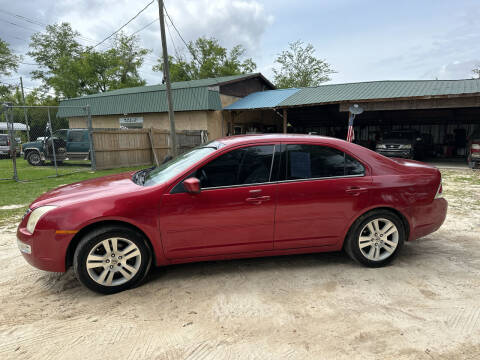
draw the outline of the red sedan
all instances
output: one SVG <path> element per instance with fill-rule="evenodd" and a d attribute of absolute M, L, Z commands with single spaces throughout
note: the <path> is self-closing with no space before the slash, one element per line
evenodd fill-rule
<path fill-rule="evenodd" d="M 114 293 L 137 285 L 145 278 L 152 264 L 157 266 L 199 261 L 345 250 L 353 259 L 366 266 L 377 267 L 387 264 L 397 256 L 405 241 L 411 241 L 436 231 L 443 223 L 447 210 L 447 202 L 442 196 L 441 174 L 438 169 L 416 161 L 387 158 L 363 147 L 334 138 L 296 135 L 260 135 L 223 138 L 198 147 L 158 167 L 70 184 L 48 192 L 34 201 L 18 227 L 17 236 L 20 250 L 27 261 L 42 270 L 63 272 L 72 265 L 79 280 L 90 289 L 103 293 Z"/>

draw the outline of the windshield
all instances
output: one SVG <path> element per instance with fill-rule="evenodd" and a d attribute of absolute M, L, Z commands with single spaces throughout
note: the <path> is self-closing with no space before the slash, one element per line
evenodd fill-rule
<path fill-rule="evenodd" d="M 164 183 L 177 176 L 200 160 L 218 149 L 218 143 L 214 144 L 211 143 L 205 146 L 195 148 L 190 151 L 180 155 L 177 157 L 163 164 L 149 172 L 145 179 L 144 186 L 150 186 Z"/>

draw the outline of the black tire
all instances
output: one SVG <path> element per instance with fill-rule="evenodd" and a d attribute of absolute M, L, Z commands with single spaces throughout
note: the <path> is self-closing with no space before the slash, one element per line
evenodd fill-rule
<path fill-rule="evenodd" d="M 359 263 L 368 267 L 381 267 L 386 265 L 393 261 L 400 251 L 403 246 L 406 239 L 406 233 L 405 226 L 401 219 L 394 213 L 388 210 L 380 209 L 371 211 L 359 217 L 352 225 L 345 240 L 344 249 L 351 258 Z M 362 231 L 369 231 L 366 225 L 375 220 L 379 220 L 380 224 L 385 223 L 383 220 L 387 220 L 394 224 L 397 230 L 398 235 L 389 235 L 383 239 L 391 242 L 394 240 L 392 236 L 397 237 L 395 249 L 390 253 L 383 246 L 382 238 L 376 233 L 372 236 L 376 239 L 372 241 L 372 247 L 366 246 L 364 251 L 370 251 L 374 245 L 374 242 L 378 242 L 376 244 L 379 248 L 379 254 L 391 254 L 384 258 L 380 255 L 378 260 L 374 260 L 370 259 L 364 254 L 360 248 L 360 236 Z M 369 236 L 368 232 L 366 237 Z"/>
<path fill-rule="evenodd" d="M 43 160 L 41 160 L 40 154 L 39 154 L 35 151 L 31 151 L 26 155 L 26 159 L 30 165 L 35 166 L 40 166 L 44 164 Z"/>
<path fill-rule="evenodd" d="M 103 294 L 113 294 L 138 286 L 146 277 L 150 269 L 152 261 L 152 253 L 146 239 L 139 233 L 127 227 L 119 226 L 106 226 L 95 230 L 87 234 L 82 238 L 75 251 L 73 261 L 73 266 L 76 276 L 81 283 L 91 290 Z M 87 267 L 87 258 L 91 252 L 99 250 L 102 246 L 101 244 L 103 240 L 108 240 L 110 245 L 110 238 L 118 238 L 126 240 L 132 243 L 136 246 L 140 253 L 138 269 L 133 277 L 123 283 L 117 285 L 113 284 L 108 286 L 101 284 L 92 278 Z M 110 258 L 108 255 L 102 255 L 111 260 L 108 265 L 101 263 L 94 271 L 98 271 L 99 275 L 103 275 L 103 271 L 107 271 L 107 275 L 103 277 L 107 279 L 110 273 L 114 273 L 113 277 L 117 274 L 121 277 L 120 281 L 126 278 L 118 272 L 116 265 L 125 270 L 117 259 L 118 263 L 113 264 L 114 258 Z M 119 259 L 121 258 L 116 254 Z"/>

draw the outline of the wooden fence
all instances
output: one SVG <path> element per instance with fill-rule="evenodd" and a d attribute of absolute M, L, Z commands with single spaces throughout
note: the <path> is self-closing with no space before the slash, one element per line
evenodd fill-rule
<path fill-rule="evenodd" d="M 104 169 L 155 164 L 155 160 L 154 151 L 157 161 L 161 163 L 170 150 L 169 132 L 164 130 L 152 129 L 94 129 L 92 133 L 92 138 L 94 147 L 97 169 Z M 179 154 L 201 144 L 205 140 L 203 136 L 203 131 L 187 131 L 177 132 L 177 139 Z"/>

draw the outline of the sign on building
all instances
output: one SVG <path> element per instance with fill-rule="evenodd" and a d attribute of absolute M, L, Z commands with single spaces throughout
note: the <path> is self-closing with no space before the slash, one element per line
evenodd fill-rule
<path fill-rule="evenodd" d="M 119 117 L 120 127 L 131 128 L 143 128 L 143 117 Z"/>

